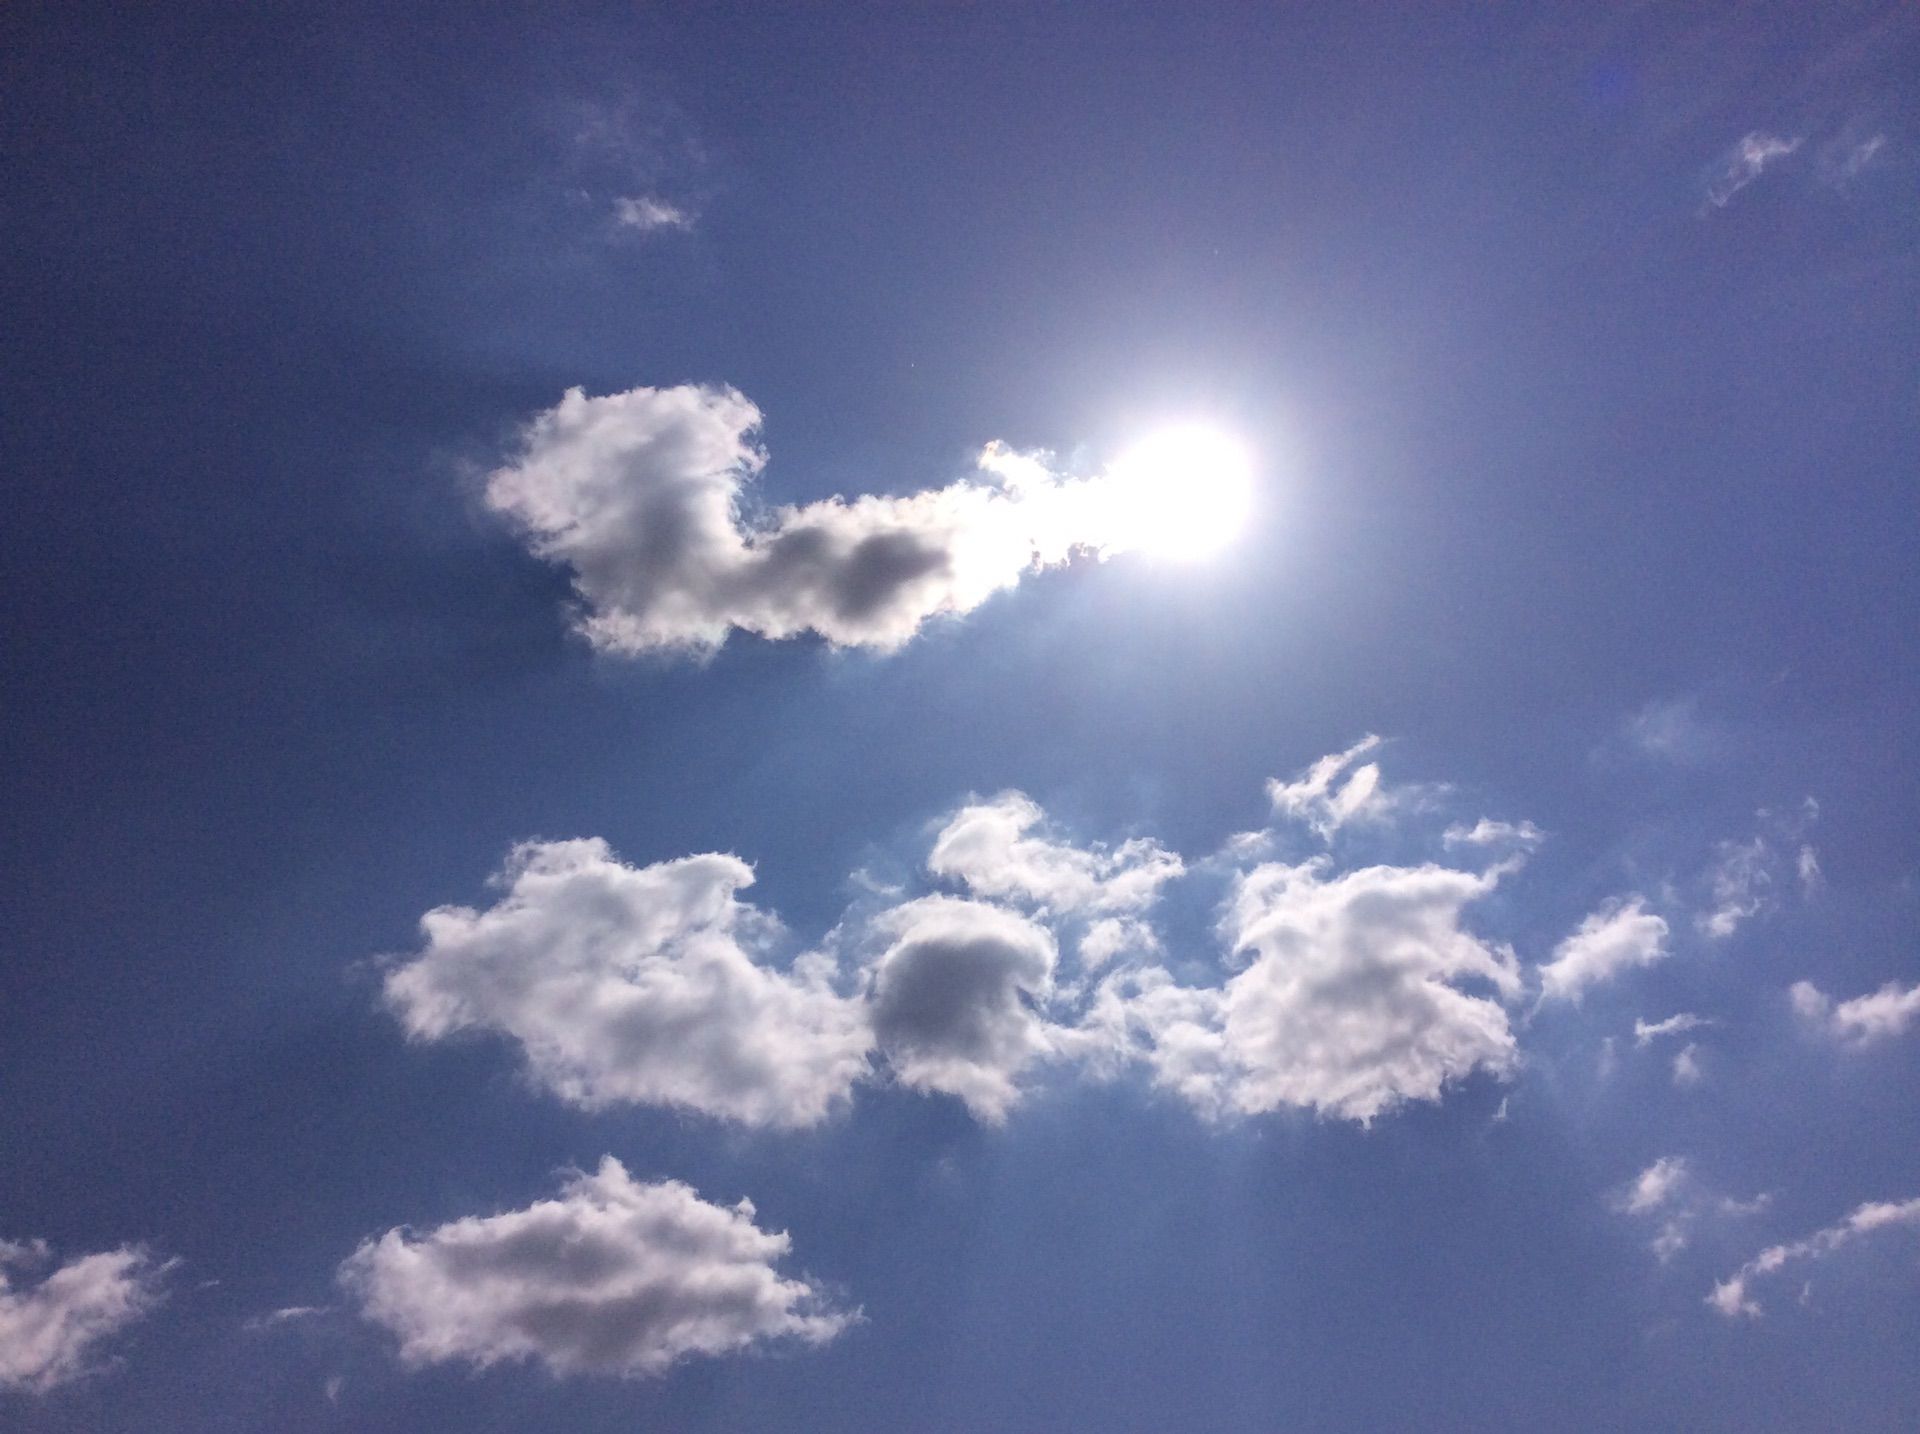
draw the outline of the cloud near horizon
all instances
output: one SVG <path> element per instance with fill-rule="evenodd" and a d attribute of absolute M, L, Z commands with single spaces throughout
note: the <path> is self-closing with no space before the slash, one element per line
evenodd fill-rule
<path fill-rule="evenodd" d="M 898 496 L 835 497 L 803 505 L 760 508 L 751 489 L 767 458 L 755 441 L 762 413 L 738 391 L 724 386 L 684 385 L 591 396 L 576 387 L 524 426 L 517 453 L 486 479 L 485 503 L 516 526 L 535 555 L 570 569 L 580 606 L 575 625 L 597 649 L 628 656 L 651 652 L 712 653 L 737 629 L 778 640 L 813 632 L 835 646 L 897 650 L 934 618 L 967 613 L 1032 572 L 1060 565 L 1080 553 L 1101 557 L 1139 546 L 1149 537 L 1106 477 L 1069 478 L 996 442 L 981 450 L 975 473 L 946 486 Z"/>
<path fill-rule="evenodd" d="M 789 1235 L 759 1229 L 749 1200 L 727 1207 L 707 1202 L 683 1182 L 637 1182 L 617 1158 L 606 1156 L 595 1173 L 573 1172 L 556 1197 L 498 1215 L 462 1218 L 420 1233 L 399 1227 L 362 1243 L 340 1268 L 338 1278 L 365 1318 L 393 1333 L 409 1366 L 461 1361 L 482 1369 L 502 1362 L 537 1361 L 557 1376 L 588 1374 L 634 1377 L 658 1376 L 686 1356 L 717 1356 L 778 1339 L 816 1346 L 831 1340 L 859 1316 L 833 1307 L 818 1288 L 774 1268 L 792 1247 Z"/>

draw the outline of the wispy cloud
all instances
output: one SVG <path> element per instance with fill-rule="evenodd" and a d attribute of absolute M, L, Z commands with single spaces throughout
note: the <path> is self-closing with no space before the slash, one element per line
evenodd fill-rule
<path fill-rule="evenodd" d="M 1863 1047 L 1897 1037 L 1920 1022 L 1920 983 L 1903 990 L 1897 982 L 1888 982 L 1873 993 L 1837 1002 L 1809 981 L 1796 982 L 1789 993 L 1797 1015 L 1827 1036 L 1850 1046 Z"/>
<path fill-rule="evenodd" d="M 1823 1259 L 1855 1241 L 1880 1230 L 1896 1228 L 1920 1228 L 1920 1197 L 1900 1202 L 1871 1202 L 1860 1205 L 1843 1220 L 1799 1241 L 1768 1247 L 1725 1280 L 1718 1283 L 1707 1297 L 1707 1303 L 1726 1318 L 1758 1318 L 1764 1312 L 1751 1288 L 1756 1280 L 1776 1273 L 1789 1264 Z"/>
<path fill-rule="evenodd" d="M 174 1263 L 158 1260 L 142 1247 L 132 1246 L 78 1256 L 57 1264 L 44 1240 L 20 1242 L 0 1241 L 0 1388 L 42 1394 L 85 1377 L 101 1368 L 101 1348 L 110 1338 L 152 1311 L 161 1301 L 163 1279 Z M 21 1278 L 45 1270 L 34 1281 Z"/>
<path fill-rule="evenodd" d="M 695 222 L 693 214 L 687 209 L 652 195 L 616 197 L 613 206 L 614 220 L 621 228 L 644 234 L 665 230 L 691 230 Z"/>
<path fill-rule="evenodd" d="M 1706 201 L 1710 207 L 1724 208 L 1736 194 L 1759 179 L 1770 166 L 1798 151 L 1804 140 L 1799 136 L 1788 137 L 1754 130 L 1742 137 L 1725 157 L 1721 170 L 1708 186 Z"/>

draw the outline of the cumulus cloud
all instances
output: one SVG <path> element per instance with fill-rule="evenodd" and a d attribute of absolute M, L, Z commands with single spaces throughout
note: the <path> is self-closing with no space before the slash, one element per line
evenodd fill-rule
<path fill-rule="evenodd" d="M 621 863 L 600 839 L 523 843 L 496 879 L 504 892 L 491 908 L 440 907 L 423 917 L 424 949 L 386 974 L 384 996 L 410 1035 L 428 1041 L 468 1030 L 498 1032 L 519 1042 L 532 1078 L 563 1099 L 589 1108 L 629 1101 L 670 1106 L 757 1126 L 794 1127 L 814 1124 L 832 1112 L 866 1070 L 871 1037 L 858 1003 L 834 992 L 829 962 L 805 957 L 783 971 L 763 962 L 778 923 L 735 896 L 754 879 L 750 867 L 732 855 L 708 854 L 637 868 Z"/>
<path fill-rule="evenodd" d="M 1040 1012 L 1050 993 L 1057 952 L 1053 935 L 1026 917 L 986 903 L 932 895 L 908 902 L 876 918 L 875 929 L 891 939 L 870 972 L 873 1031 L 898 1081 L 912 1089 L 947 1092 L 960 1098 L 977 1118 L 998 1124 L 1020 1096 L 1016 1078 L 1031 1061 L 1051 1049 L 1048 1024 Z"/>
<path fill-rule="evenodd" d="M 1738 192 L 1760 178 L 1767 168 L 1799 150 L 1802 137 L 1785 137 L 1755 130 L 1743 136 L 1726 156 L 1722 168 L 1708 187 L 1707 203 L 1716 208 L 1725 207 Z"/>
<path fill-rule="evenodd" d="M 974 802 L 958 810 L 937 835 L 927 865 L 932 873 L 961 881 L 978 896 L 1019 902 L 1055 914 L 1136 912 L 1154 903 L 1163 885 L 1183 874 L 1182 859 L 1149 839 L 1133 839 L 1110 851 L 1103 847 L 1081 848 L 1045 834 L 1045 813 L 1025 794 L 1009 791 L 984 802 Z"/>
<path fill-rule="evenodd" d="M 833 1308 L 816 1287 L 775 1269 L 791 1248 L 787 1234 L 758 1229 L 749 1200 L 728 1207 L 704 1201 L 683 1182 L 636 1182 L 618 1160 L 608 1155 L 595 1173 L 572 1174 L 556 1197 L 499 1215 L 463 1218 L 420 1233 L 399 1227 L 361 1244 L 340 1268 L 339 1280 L 364 1317 L 396 1335 L 402 1360 L 415 1366 L 459 1360 L 482 1368 L 502 1362 L 537 1361 L 556 1375 L 655 1376 L 688 1355 L 717 1356 L 778 1339 L 816 1346 L 835 1337 L 856 1315 Z"/>
<path fill-rule="evenodd" d="M 161 1301 L 163 1277 L 172 1266 L 134 1245 L 88 1254 L 54 1265 L 50 1247 L 42 1240 L 20 1242 L 0 1241 L 0 1388 L 42 1394 L 97 1371 L 102 1344 L 150 1311 Z"/>
<path fill-rule="evenodd" d="M 1707 1303 L 1723 1316 L 1757 1318 L 1764 1312 L 1750 1288 L 1757 1279 L 1774 1274 L 1788 1264 L 1821 1259 L 1867 1235 L 1890 1228 L 1920 1228 L 1920 1197 L 1900 1202 L 1871 1202 L 1862 1204 L 1838 1224 L 1827 1227 L 1802 1240 L 1766 1248 L 1727 1279 L 1718 1283 L 1707 1297 Z"/>
<path fill-rule="evenodd" d="M 1219 988 L 1184 987 L 1159 967 L 1121 973 L 1105 982 L 1090 1015 L 1091 1028 L 1108 1033 L 1149 1066 L 1156 1083 L 1183 1096 L 1204 1114 L 1257 1113 L 1291 1107 L 1366 1122 L 1408 1100 L 1436 1100 L 1446 1085 L 1480 1068 L 1504 1075 L 1516 1061 L 1516 1043 L 1500 1000 L 1461 989 L 1459 982 L 1477 982 L 1500 998 L 1516 995 L 1520 981 L 1512 953 L 1479 940 L 1462 927 L 1463 908 L 1492 889 L 1498 877 L 1441 868 L 1374 866 L 1337 876 L 1321 859 L 1299 865 L 1263 864 L 1239 880 L 1223 923 L 1229 947 L 1248 964 Z"/>
<path fill-rule="evenodd" d="M 1888 982 L 1875 992 L 1836 1003 L 1811 982 L 1799 981 L 1791 988 L 1790 995 L 1795 1012 L 1816 1029 L 1849 1046 L 1865 1047 L 1900 1035 L 1920 1021 L 1920 983 L 1903 991 L 1897 982 Z"/>
<path fill-rule="evenodd" d="M 1552 961 L 1540 968 L 1543 999 L 1578 1001 L 1589 987 L 1606 982 L 1627 969 L 1648 965 L 1667 956 L 1668 924 L 1662 917 L 1644 910 L 1644 899 L 1636 896 L 1607 904 L 1584 919 L 1578 929 L 1556 947 Z"/>
<path fill-rule="evenodd" d="M 1101 556 L 1138 546 L 1148 538 L 1137 506 L 1115 501 L 1117 479 L 1056 475 L 1038 458 L 989 443 L 974 474 L 948 486 L 901 496 L 861 496 L 762 510 L 751 505 L 751 486 L 766 458 L 753 439 L 762 417 L 754 405 L 730 387 L 682 386 L 589 397 L 577 387 L 526 425 L 517 454 L 488 477 L 485 502 L 519 528 L 537 556 L 570 568 L 581 607 L 577 626 L 597 648 L 627 655 L 653 651 L 711 652 L 736 628 L 775 639 L 815 632 L 833 644 L 893 650 L 910 640 L 930 618 L 967 613 L 1034 570 L 1065 563 L 1078 552 Z"/>

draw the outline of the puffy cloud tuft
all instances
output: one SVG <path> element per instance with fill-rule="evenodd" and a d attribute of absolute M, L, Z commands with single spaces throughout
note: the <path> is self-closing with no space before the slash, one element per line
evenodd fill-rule
<path fill-rule="evenodd" d="M 1370 733 L 1345 751 L 1320 758 L 1291 781 L 1270 780 L 1267 790 L 1277 816 L 1306 823 L 1324 838 L 1351 820 L 1379 814 L 1387 802 L 1380 788 L 1380 770 L 1376 762 L 1353 766 L 1357 758 L 1379 746 L 1382 739 Z"/>
<path fill-rule="evenodd" d="M 704 1201 L 687 1184 L 638 1182 L 610 1155 L 593 1174 L 575 1173 L 556 1197 L 495 1216 L 462 1218 L 419 1234 L 400 1227 L 363 1243 L 340 1268 L 340 1280 L 363 1314 L 398 1337 L 401 1357 L 412 1366 L 460 1360 L 483 1368 L 500 1362 L 537 1361 L 557 1375 L 653 1376 L 689 1355 L 718 1356 L 774 1339 L 821 1345 L 857 1316 L 832 1308 L 817 1289 L 774 1268 L 791 1247 L 788 1235 L 758 1229 L 750 1201 L 729 1208 Z"/>
<path fill-rule="evenodd" d="M 979 897 L 1018 901 L 1054 914 L 1134 912 L 1153 904 L 1162 886 L 1184 873 L 1182 859 L 1150 840 L 1135 839 L 1111 851 L 1099 847 L 1085 849 L 1032 832 L 1046 822 L 1043 810 L 1021 792 L 1007 792 L 984 802 L 973 802 L 956 812 L 936 837 L 927 865 L 933 874 L 960 880 Z"/>
<path fill-rule="evenodd" d="M 934 617 L 966 613 L 1036 569 L 1063 564 L 1080 551 L 1104 556 L 1145 542 L 1107 477 L 1067 478 L 996 443 L 982 450 L 975 474 L 945 487 L 901 496 L 840 497 L 762 512 L 749 505 L 749 486 L 766 461 L 752 437 L 762 421 L 759 409 L 731 387 L 679 386 L 590 397 L 577 387 L 526 425 L 518 453 L 487 479 L 486 503 L 521 528 L 536 555 L 571 568 L 582 609 L 578 626 L 595 646 L 610 652 L 713 651 L 735 628 L 778 640 L 813 631 L 834 644 L 895 650 Z"/>
<path fill-rule="evenodd" d="M 442 906 L 423 917 L 424 949 L 385 976 L 385 999 L 412 1037 L 430 1041 L 468 1030 L 500 1032 L 520 1043 L 532 1078 L 564 1099 L 589 1108 L 627 1101 L 672 1106 L 756 1126 L 798 1127 L 825 1119 L 866 1070 L 870 1037 L 858 1003 L 835 993 L 826 963 L 803 958 L 784 972 L 759 961 L 778 924 L 734 895 L 753 880 L 751 869 L 736 857 L 709 853 L 635 869 L 618 861 L 600 839 L 526 843 L 516 849 L 497 881 L 506 891 L 487 911 Z"/>
<path fill-rule="evenodd" d="M 162 1279 L 172 1264 L 158 1261 L 135 1245 L 79 1256 L 57 1265 L 31 1284 L 22 1278 L 50 1264 L 53 1256 L 45 1241 L 0 1242 L 0 1388 L 42 1394 L 95 1372 L 101 1344 L 152 1310 L 162 1300 Z"/>
<path fill-rule="evenodd" d="M 1577 930 L 1555 948 L 1554 959 L 1540 969 L 1543 999 L 1579 1001 L 1587 988 L 1608 981 L 1624 970 L 1650 964 L 1667 956 L 1668 923 L 1662 918 L 1644 910 L 1643 898 L 1637 896 L 1611 903 L 1585 918 Z"/>

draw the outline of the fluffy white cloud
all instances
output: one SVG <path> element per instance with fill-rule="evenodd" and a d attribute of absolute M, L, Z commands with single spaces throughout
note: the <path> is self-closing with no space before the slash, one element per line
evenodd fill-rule
<path fill-rule="evenodd" d="M 1050 932 L 1021 915 L 982 902 L 932 895 L 908 902 L 874 919 L 874 930 L 891 939 L 869 973 L 873 1030 L 898 1081 L 913 1089 L 945 1092 L 961 1098 L 976 1117 L 997 1124 L 1020 1097 L 1016 1079 L 1029 1062 L 1053 1048 L 1047 1022 L 1040 1012 L 1050 995 L 1057 950 Z"/>
<path fill-rule="evenodd" d="M 709 853 L 637 869 L 619 862 L 601 839 L 527 843 L 515 849 L 497 881 L 506 890 L 491 908 L 440 907 L 423 917 L 424 949 L 385 976 L 385 998 L 412 1037 L 432 1040 L 466 1030 L 498 1031 L 520 1042 L 533 1079 L 567 1100 L 590 1108 L 623 1101 L 668 1105 L 753 1125 L 796 1127 L 824 1119 L 865 1073 L 871 1038 L 858 1002 L 835 994 L 828 962 L 804 957 L 784 972 L 759 961 L 778 928 L 774 920 L 735 897 L 754 877 L 737 857 Z"/>
<path fill-rule="evenodd" d="M 1837 1003 L 1808 981 L 1799 981 L 1791 988 L 1790 995 L 1795 1011 L 1808 1022 L 1835 1039 L 1859 1048 L 1903 1034 L 1908 1028 L 1920 1022 L 1920 983 L 1904 991 L 1893 981 L 1870 994 Z"/>
<path fill-rule="evenodd" d="M 1686 1161 L 1681 1157 L 1669 1156 L 1657 1159 L 1636 1177 L 1620 1198 L 1620 1207 L 1629 1214 L 1644 1214 L 1656 1211 L 1672 1202 L 1691 1176 Z"/>
<path fill-rule="evenodd" d="M 571 568 L 583 609 L 578 626 L 598 648 L 628 654 L 657 650 L 712 651 L 736 628 L 776 639 L 814 631 L 834 644 L 892 649 L 906 643 L 931 617 L 968 612 L 1030 571 L 1065 562 L 1079 551 L 1105 556 L 1149 541 L 1138 505 L 1118 500 L 1114 478 L 1063 478 L 1037 460 L 992 443 L 980 455 L 977 473 L 946 487 L 898 497 L 867 496 L 758 511 L 749 504 L 749 485 L 766 461 L 752 439 L 762 417 L 752 402 L 728 387 L 683 386 L 590 397 L 576 388 L 526 426 L 519 452 L 487 479 L 486 503 L 519 526 L 536 555 Z"/>
<path fill-rule="evenodd" d="M 934 874 L 959 880 L 978 896 L 1022 902 L 1053 914 L 1135 912 L 1153 904 L 1162 886 L 1184 873 L 1181 858 L 1148 839 L 1131 840 L 1110 851 L 1103 847 L 1081 848 L 1044 834 L 1045 814 L 1037 804 L 1020 792 L 1005 792 L 985 802 L 974 802 L 957 811 L 936 837 L 927 865 Z"/>
<path fill-rule="evenodd" d="M 1726 157 L 1722 169 L 1709 186 L 1707 200 L 1712 207 L 1724 207 L 1739 191 L 1760 178 L 1766 169 L 1777 161 L 1796 152 L 1802 143 L 1801 137 L 1790 138 L 1754 131 L 1742 137 Z"/>
<path fill-rule="evenodd" d="M 1294 1107 L 1366 1122 L 1408 1100 L 1436 1100 L 1447 1083 L 1482 1068 L 1501 1075 L 1511 1069 L 1518 1054 L 1506 1011 L 1498 1000 L 1460 989 L 1459 981 L 1479 981 L 1500 998 L 1518 994 L 1519 978 L 1512 953 L 1477 939 L 1460 925 L 1464 906 L 1491 890 L 1499 874 L 1473 874 L 1430 865 L 1412 868 L 1377 866 L 1335 876 L 1323 859 L 1299 865 L 1263 864 L 1239 880 L 1223 924 L 1230 946 L 1248 964 L 1218 988 L 1182 987 L 1158 967 L 1120 974 L 1103 983 L 1088 1024 L 1146 1062 L 1158 1084 L 1178 1092 L 1206 1114 L 1254 1113 Z"/>
<path fill-rule="evenodd" d="M 776 1338 L 817 1345 L 834 1337 L 856 1316 L 833 1308 L 815 1288 L 774 1268 L 791 1248 L 787 1234 L 758 1229 L 750 1201 L 729 1207 L 708 1203 L 681 1182 L 641 1183 L 610 1155 L 593 1174 L 575 1173 L 556 1197 L 495 1216 L 463 1218 L 419 1234 L 400 1227 L 363 1243 L 340 1268 L 340 1281 L 365 1317 L 392 1332 L 408 1365 L 463 1361 L 478 1366 L 535 1359 L 555 1375 L 657 1376 L 686 1355 L 717 1356 Z"/>
<path fill-rule="evenodd" d="M 52 1254 L 45 1241 L 0 1242 L 0 1388 L 43 1393 L 93 1372 L 102 1342 L 154 1309 L 162 1297 L 162 1278 L 171 1265 L 157 1261 L 143 1249 L 131 1246 L 78 1256 L 55 1266 L 33 1283 L 24 1278 L 52 1263 Z"/>
<path fill-rule="evenodd" d="M 1267 790 L 1277 816 L 1306 823 L 1324 838 L 1351 820 L 1379 814 L 1388 802 L 1380 787 L 1380 770 L 1376 762 L 1352 766 L 1358 757 L 1380 746 L 1381 738 L 1370 733 L 1345 751 L 1320 758 L 1291 781 L 1270 780 Z"/>
<path fill-rule="evenodd" d="M 1584 919 L 1578 929 L 1555 948 L 1553 960 L 1540 969 L 1543 999 L 1563 999 L 1577 1002 L 1588 987 L 1607 981 L 1624 970 L 1653 963 L 1669 954 L 1665 944 L 1669 929 L 1665 919 L 1644 910 L 1643 899 L 1637 896 L 1608 904 Z"/>
<path fill-rule="evenodd" d="M 1759 1316 L 1763 1310 L 1749 1288 L 1756 1279 L 1773 1274 L 1791 1262 L 1821 1259 L 1866 1235 L 1884 1229 L 1900 1227 L 1920 1228 L 1920 1197 L 1900 1202 L 1871 1202 L 1860 1205 L 1842 1221 L 1799 1241 L 1768 1247 L 1724 1281 L 1719 1282 L 1707 1297 L 1707 1303 L 1727 1318 Z"/>

